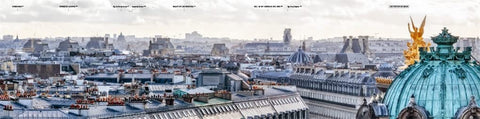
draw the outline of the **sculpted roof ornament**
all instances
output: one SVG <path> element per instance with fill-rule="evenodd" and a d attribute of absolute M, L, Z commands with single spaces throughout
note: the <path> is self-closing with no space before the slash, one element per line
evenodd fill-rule
<path fill-rule="evenodd" d="M 469 101 L 469 106 L 472 107 L 477 106 L 475 99 L 475 96 L 471 96 L 470 103 Z"/>
<path fill-rule="evenodd" d="M 437 36 L 432 37 L 432 41 L 436 43 L 437 45 L 436 49 L 431 49 L 424 47 L 419 47 L 420 57 L 420 63 L 426 63 L 427 61 L 440 60 L 446 62 L 444 61 L 451 60 L 458 60 L 467 62 L 470 61 L 472 48 L 470 47 L 465 47 L 463 51 L 460 52 L 459 48 L 453 48 L 453 44 L 456 43 L 459 37 L 458 36 L 454 36 L 449 33 L 447 28 L 443 28 L 441 33 Z M 461 71 L 458 73 L 461 74 Z"/>
<path fill-rule="evenodd" d="M 471 97 L 470 101 L 468 105 L 461 108 L 456 112 L 456 119 L 465 119 L 480 118 L 480 109 L 477 105 L 475 100 L 475 96 L 471 96 Z"/>
<path fill-rule="evenodd" d="M 440 46 L 441 45 L 452 45 L 457 42 L 458 38 L 459 38 L 458 36 L 454 36 L 449 33 L 447 28 L 445 26 L 443 30 L 442 28 L 442 34 L 441 32 L 438 36 L 432 37 L 433 42 L 434 42 Z"/>
<path fill-rule="evenodd" d="M 476 64 L 471 55 L 472 51 L 472 47 L 466 47 L 462 50 L 458 47 L 454 49 L 453 44 L 456 43 L 459 37 L 451 34 L 447 28 L 443 28 L 441 32 L 436 36 L 432 37 L 432 41 L 436 43 L 438 47 L 419 47 L 420 61 L 410 66 L 398 75 L 390 86 L 383 101 L 388 107 L 389 113 L 392 118 L 407 118 L 411 116 L 430 118 L 454 118 L 463 115 L 462 117 L 468 117 L 468 115 L 474 115 L 480 117 L 480 107 L 477 106 L 476 101 L 473 97 L 470 103 L 467 101 L 473 96 L 477 98 L 480 96 L 476 91 L 480 90 L 480 87 L 474 87 L 480 80 L 479 76 L 480 72 L 480 66 Z M 477 112 L 473 114 L 466 110 L 473 110 Z"/>
<path fill-rule="evenodd" d="M 415 96 L 412 94 L 410 98 L 409 105 L 410 106 L 415 106 L 416 104 L 415 100 Z"/>

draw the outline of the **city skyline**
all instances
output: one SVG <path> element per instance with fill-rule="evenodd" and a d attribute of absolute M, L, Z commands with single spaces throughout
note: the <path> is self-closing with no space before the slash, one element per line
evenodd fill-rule
<path fill-rule="evenodd" d="M 149 0 L 144 0 L 137 3 L 118 0 L 101 1 L 87 0 L 82 1 L 68 0 L 55 0 L 51 1 L 43 0 L 13 0 L 9 1 L 5 0 L 4 4 L 0 6 L 0 35 L 10 34 L 25 37 L 60 37 L 77 36 L 81 37 L 100 36 L 115 33 L 134 34 L 138 37 L 151 37 L 158 35 L 173 38 L 184 38 L 184 33 L 189 33 L 196 30 L 204 36 L 213 37 L 228 37 L 234 39 L 248 40 L 270 38 L 281 40 L 283 28 L 291 28 L 293 39 L 305 39 L 309 37 L 316 39 L 321 39 L 349 35 L 355 36 L 366 35 L 381 37 L 405 38 L 409 37 L 407 26 L 410 15 L 418 26 L 423 16 L 427 16 L 424 38 L 436 35 L 439 28 L 447 27 L 462 37 L 477 37 L 480 33 L 478 29 L 480 25 L 480 10 L 475 10 L 480 6 L 480 2 L 472 1 L 455 2 L 446 0 L 418 1 L 409 0 L 405 1 L 397 1 L 393 0 L 385 1 L 374 0 L 370 1 L 340 0 L 331 1 L 295 0 L 280 1 L 270 0 L 232 1 L 211 0 L 205 1 L 183 1 L 186 3 L 170 0 L 157 1 Z M 301 5 L 301 8 L 254 8 L 253 5 Z M 145 5 L 145 8 L 135 9 L 116 9 L 111 6 L 112 5 L 132 4 Z M 173 8 L 172 5 L 180 5 L 187 4 L 195 5 L 195 8 Z M 63 4 L 76 4 L 79 8 L 58 8 Z M 409 5 L 409 8 L 389 8 L 388 5 Z M 12 8 L 12 6 L 20 4 L 25 6 L 21 8 Z"/>

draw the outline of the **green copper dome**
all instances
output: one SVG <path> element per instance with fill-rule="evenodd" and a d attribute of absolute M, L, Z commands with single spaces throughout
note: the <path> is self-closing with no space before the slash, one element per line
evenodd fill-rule
<path fill-rule="evenodd" d="M 456 118 L 460 109 L 468 105 L 473 95 L 474 101 L 480 99 L 480 70 L 480 66 L 475 63 L 471 58 L 471 47 L 465 47 L 462 52 L 459 48 L 453 48 L 453 44 L 457 41 L 458 37 L 450 34 L 445 27 L 438 36 L 432 37 L 432 39 L 438 46 L 435 48 L 432 47 L 430 51 L 426 51 L 426 48 L 419 48 L 420 54 L 420 61 L 410 66 L 398 75 L 390 86 L 385 96 L 384 101 L 388 109 L 391 118 L 397 118 L 404 109 L 415 107 L 421 107 L 416 111 L 420 110 L 424 111 L 429 118 Z"/>

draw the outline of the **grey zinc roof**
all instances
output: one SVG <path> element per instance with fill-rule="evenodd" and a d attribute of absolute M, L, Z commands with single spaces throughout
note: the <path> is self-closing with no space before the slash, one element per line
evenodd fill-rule
<path fill-rule="evenodd" d="M 27 110 L 22 113 L 18 115 L 18 118 L 69 118 L 69 115 L 59 110 Z"/>
<path fill-rule="evenodd" d="M 58 48 L 60 51 L 68 51 L 69 48 L 75 48 L 79 47 L 78 42 L 73 42 L 69 39 L 66 40 L 61 42 L 60 41 Z"/>
<path fill-rule="evenodd" d="M 173 79 L 173 78 L 175 74 L 169 73 L 161 73 L 157 75 L 157 78 L 162 78 L 162 79 L 166 78 Z"/>
<path fill-rule="evenodd" d="M 349 74 L 344 74 L 338 75 L 334 77 L 332 76 L 327 78 L 327 80 L 332 81 L 342 82 L 349 83 L 363 84 L 364 83 L 372 83 L 372 81 L 370 75 L 371 74 L 365 73 L 347 73 Z"/>
<path fill-rule="evenodd" d="M 245 47 L 250 48 L 257 48 L 259 46 L 267 46 L 267 45 L 271 47 L 283 47 L 285 46 L 284 43 L 247 43 L 245 46 Z"/>
<path fill-rule="evenodd" d="M 378 117 L 384 117 L 389 115 L 388 112 L 388 110 L 385 104 L 374 103 L 370 104 L 370 105 L 374 111 L 374 114 Z"/>
<path fill-rule="evenodd" d="M 104 48 L 104 42 L 102 37 L 91 37 L 89 42 L 87 43 L 86 48 L 89 49 L 99 49 Z"/>
<path fill-rule="evenodd" d="M 239 76 L 234 74 L 227 74 L 228 77 L 234 80 L 242 80 L 244 79 Z"/>
<path fill-rule="evenodd" d="M 337 55 L 336 53 L 335 59 L 337 62 L 344 63 L 360 63 L 364 64 L 368 63 L 368 57 L 367 59 L 366 55 L 359 53 L 338 53 Z"/>
<path fill-rule="evenodd" d="M 270 78 L 283 78 L 281 77 L 285 78 L 289 77 L 290 73 L 286 72 L 279 72 L 271 71 L 273 72 L 269 72 L 263 73 L 261 77 Z"/>
<path fill-rule="evenodd" d="M 42 41 L 39 39 L 30 39 L 32 40 L 28 40 L 24 45 L 23 48 L 32 48 L 32 44 L 35 45 L 33 46 L 34 48 L 37 43 L 38 44 Z"/>
<path fill-rule="evenodd" d="M 172 90 L 176 88 L 184 89 L 188 87 L 187 85 L 159 85 L 151 84 L 153 85 L 148 85 L 150 91 L 166 91 L 164 90 L 168 89 Z"/>
<path fill-rule="evenodd" d="M 191 89 L 178 89 L 189 94 L 194 94 L 209 93 L 214 93 L 214 91 L 201 87 L 197 87 L 199 88 Z"/>
<path fill-rule="evenodd" d="M 322 53 L 318 54 L 319 58 L 323 61 L 335 61 L 336 59 L 336 54 L 334 53 Z"/>
<path fill-rule="evenodd" d="M 157 119 L 166 119 L 189 118 L 193 119 L 202 118 L 237 118 L 258 116 L 262 115 L 279 113 L 292 111 L 296 111 L 304 109 L 308 109 L 299 95 L 292 92 L 288 93 L 285 92 L 275 96 L 256 96 L 243 100 L 232 100 L 233 102 L 222 103 L 213 105 L 193 107 L 187 106 L 181 106 L 183 101 L 179 101 L 175 100 L 175 105 L 172 110 L 172 106 L 162 106 L 158 108 L 149 108 L 149 113 L 139 112 L 135 113 L 131 113 L 124 115 L 118 115 L 123 112 L 110 112 L 103 114 L 108 116 L 91 116 L 88 118 L 100 118 L 105 117 L 125 119 L 137 118 L 148 119 L 152 118 Z M 100 112 L 105 109 L 101 109 L 97 110 L 92 110 Z M 271 90 L 264 90 L 267 92 L 271 92 Z M 95 113 L 90 111 L 89 113 Z M 182 107 L 176 108 L 178 106 Z"/>
<path fill-rule="evenodd" d="M 293 54 L 289 56 L 287 60 L 292 63 L 298 64 L 302 64 L 311 63 L 312 61 L 312 60 L 306 53 L 305 54 L 303 50 L 299 48 L 298 51 Z"/>

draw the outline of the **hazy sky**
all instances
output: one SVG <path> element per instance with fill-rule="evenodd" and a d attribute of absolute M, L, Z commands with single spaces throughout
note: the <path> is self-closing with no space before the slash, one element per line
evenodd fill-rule
<path fill-rule="evenodd" d="M 383 37 L 398 37 L 409 38 L 407 24 L 411 15 L 418 26 L 424 15 L 427 15 L 427 20 L 424 37 L 435 35 L 444 27 L 449 28 L 452 33 L 463 37 L 472 36 L 480 36 L 480 0 L 475 0 L 0 0 L 0 35 L 7 34 L 19 35 L 21 37 L 90 36 L 102 36 L 107 33 L 111 34 L 120 32 L 142 36 L 152 37 L 156 35 L 179 38 L 183 38 L 185 33 L 195 31 L 209 37 L 227 37 L 239 39 L 268 38 L 281 39 L 284 28 L 292 28 L 293 39 L 301 39 L 312 36 L 316 39 L 348 35 L 367 35 Z M 277 8 L 267 9 L 255 9 L 253 5 L 302 5 L 302 8 L 294 9 Z M 142 9 L 116 9 L 111 6 L 120 4 L 141 5 L 148 6 Z M 173 8 L 172 5 L 181 5 L 188 4 L 196 5 L 196 8 L 189 9 Z M 58 7 L 60 4 L 77 4 L 78 8 L 67 9 Z M 389 4 L 407 4 L 410 8 L 389 8 Z M 23 4 L 25 8 L 15 9 L 10 6 Z"/>

